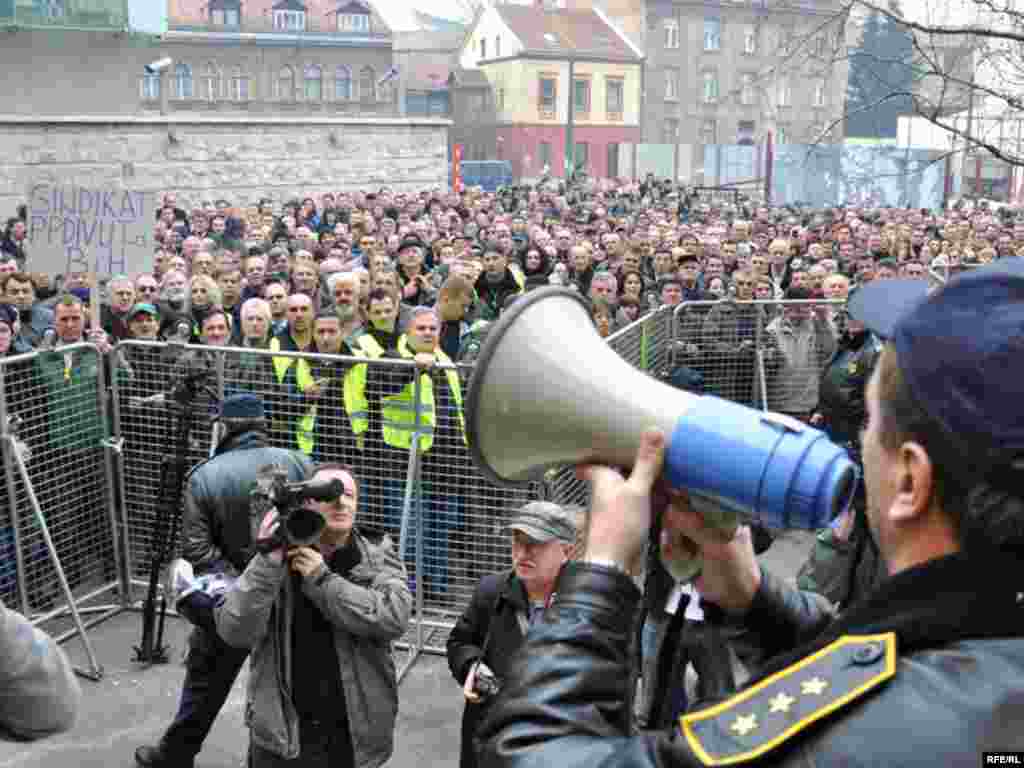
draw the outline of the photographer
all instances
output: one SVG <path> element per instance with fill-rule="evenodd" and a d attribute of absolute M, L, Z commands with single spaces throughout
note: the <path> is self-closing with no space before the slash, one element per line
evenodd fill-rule
<path fill-rule="evenodd" d="M 450 634 L 447 644 L 448 663 L 453 676 L 462 685 L 466 704 L 462 721 L 460 768 L 474 768 L 478 764 L 475 743 L 477 727 L 488 710 L 490 700 L 516 651 L 523 645 L 529 626 L 541 615 L 551 598 L 557 577 L 563 565 L 570 557 L 576 538 L 575 516 L 552 502 L 537 501 L 526 504 L 506 526 L 510 532 L 513 569 L 484 577 L 478 585 L 470 603 Z"/>
<path fill-rule="evenodd" d="M 506 675 L 500 700 L 482 727 L 487 765 L 633 765 L 686 766 L 731 764 L 814 765 L 975 765 L 983 751 L 1023 749 L 1024 648 L 1022 644 L 1024 512 L 1021 484 L 1024 425 L 1017 404 L 1023 393 L 1017 344 L 1024 329 L 1024 268 L 992 265 L 959 277 L 929 296 L 926 281 L 884 281 L 863 288 L 849 307 L 852 315 L 889 340 L 870 379 L 866 397 L 868 420 L 862 437 L 869 528 L 887 565 L 888 578 L 837 617 L 817 595 L 798 591 L 757 564 L 747 526 L 726 540 L 697 511 L 668 506 L 660 539 L 663 561 L 695 543 L 703 568 L 695 584 L 704 597 L 757 632 L 770 659 L 747 688 L 712 707 L 688 712 L 670 730 L 633 734 L 628 704 L 632 678 L 628 654 L 640 594 L 629 575 L 651 533 L 653 488 L 661 470 L 666 438 L 658 432 L 645 432 L 630 479 L 607 467 L 580 467 L 579 475 L 593 484 L 585 557 L 562 570 L 555 600 Z"/>
<path fill-rule="evenodd" d="M 295 546 L 279 535 L 282 517 L 275 508 L 266 514 L 257 537 L 260 550 L 215 610 L 218 633 L 232 648 L 253 649 L 246 720 L 250 728 L 250 768 L 272 768 L 278 766 L 375 768 L 391 758 L 398 702 L 396 672 L 389 643 L 405 633 L 413 606 L 405 570 L 386 536 L 355 526 L 359 492 L 351 470 L 339 464 L 319 465 L 312 480 L 341 481 L 343 493 L 332 501 L 307 501 L 305 507 L 322 515 L 324 524 L 315 545 Z"/>
<path fill-rule="evenodd" d="M 183 535 L 183 559 L 172 564 L 169 578 L 175 591 L 189 583 L 193 567 L 196 575 L 220 571 L 236 574 L 244 570 L 253 553 L 250 491 L 255 485 L 259 468 L 272 464 L 285 465 L 291 482 L 305 479 L 310 464 L 303 454 L 269 446 L 263 404 L 257 396 L 245 392 L 224 399 L 218 419 L 223 432 L 212 459 L 191 471 L 184 496 Z M 208 622 L 197 621 L 189 640 L 185 679 L 177 714 L 158 745 L 138 747 L 134 756 L 142 768 L 190 768 L 246 659 L 248 653 L 223 644 Z"/>

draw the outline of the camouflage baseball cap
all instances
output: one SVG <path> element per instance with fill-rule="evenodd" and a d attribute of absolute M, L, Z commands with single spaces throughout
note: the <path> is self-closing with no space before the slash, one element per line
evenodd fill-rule
<path fill-rule="evenodd" d="M 576 539 L 576 522 L 574 514 L 554 503 L 545 501 L 535 501 L 525 504 L 509 521 L 505 527 L 510 530 L 519 531 L 525 534 L 531 539 L 538 542 L 547 542 L 556 539 L 565 543 L 574 543 Z"/>

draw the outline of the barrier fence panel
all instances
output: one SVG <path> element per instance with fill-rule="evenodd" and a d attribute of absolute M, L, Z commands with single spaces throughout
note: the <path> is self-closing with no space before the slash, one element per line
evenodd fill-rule
<path fill-rule="evenodd" d="M 117 361 L 112 380 L 112 396 L 115 424 L 121 439 L 120 486 L 122 490 L 125 525 L 125 555 L 129 580 L 143 584 L 148 581 L 151 562 L 157 547 L 161 546 L 159 517 L 162 468 L 165 456 L 173 456 L 178 447 L 174 444 L 181 408 L 175 394 L 183 395 L 187 375 L 197 376 L 200 371 L 209 370 L 207 384 L 215 388 L 217 384 L 217 360 L 210 348 L 163 342 L 124 341 L 119 343 L 113 359 Z M 188 444 L 188 467 L 208 458 L 211 438 L 213 397 L 204 392 L 188 405 L 194 416 Z M 180 537 L 170 557 L 180 551 Z"/>
<path fill-rule="evenodd" d="M 5 566 L 0 573 L 0 597 L 38 623 L 66 616 L 71 609 L 33 502 L 34 495 L 77 610 L 112 614 L 121 608 L 95 604 L 99 595 L 116 592 L 120 584 L 114 494 L 107 465 L 110 430 L 105 402 L 105 360 L 92 345 L 79 344 L 2 359 L 2 365 L 6 479 L 2 487 L 3 543 Z M 16 434 L 28 449 L 21 456 L 26 470 L 23 477 L 8 440 L 11 430 L 10 420 L 20 422 Z M 62 640 L 85 630 L 80 626 L 57 637 Z M 93 667 L 93 676 L 101 675 L 83 634 Z"/>

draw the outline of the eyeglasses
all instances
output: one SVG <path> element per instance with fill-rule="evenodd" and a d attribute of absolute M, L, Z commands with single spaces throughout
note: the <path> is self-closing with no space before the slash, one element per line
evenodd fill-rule
<path fill-rule="evenodd" d="M 154 293 L 158 292 L 158 286 L 137 286 L 137 293 Z"/>

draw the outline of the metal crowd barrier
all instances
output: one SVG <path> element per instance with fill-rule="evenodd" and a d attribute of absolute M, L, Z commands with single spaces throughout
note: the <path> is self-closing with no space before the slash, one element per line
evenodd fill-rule
<path fill-rule="evenodd" d="M 244 390 L 261 396 L 266 406 L 271 444 L 307 452 L 316 461 L 352 464 L 362 483 L 359 522 L 388 531 L 407 565 L 416 604 L 410 631 L 397 646 L 408 653 L 399 672 L 404 676 L 422 652 L 444 653 L 447 633 L 467 605 L 481 576 L 510 567 L 510 549 L 504 523 L 513 511 L 531 499 L 547 498 L 583 511 L 589 503 L 588 492 L 569 466 L 549 471 L 542 482 L 514 488 L 495 487 L 478 472 L 462 439 L 442 441 L 441 434 L 459 434 L 459 415 L 453 400 L 437 401 L 435 442 L 425 451 L 416 439 L 406 451 L 356 437 L 344 405 L 345 377 L 354 365 L 368 365 L 367 376 L 379 386 L 390 386 L 414 364 L 406 360 L 376 360 L 241 348 L 213 348 L 172 343 L 121 341 L 105 361 L 91 344 L 0 360 L 0 429 L 5 467 L 7 503 L 0 505 L 5 560 L 0 572 L 0 597 L 38 622 L 73 620 L 62 639 L 80 635 L 90 662 L 89 677 L 103 674 L 87 638 L 87 628 L 124 609 L 140 609 L 154 552 L 161 462 L 171 445 L 177 415 L 168 393 L 197 365 L 210 372 L 210 385 L 217 398 Z M 650 375 L 767 409 L 791 394 L 780 382 L 816 380 L 824 355 L 806 358 L 803 367 L 779 363 L 771 316 L 793 302 L 694 302 L 654 311 L 608 338 L 608 344 L 632 365 Z M 210 457 L 214 398 L 204 395 L 191 404 L 195 417 L 188 459 L 194 465 Z M 473 384 L 472 366 L 456 366 L 464 403 Z M 319 380 L 322 392 L 316 401 L 300 393 L 299 368 L 304 381 Z M 32 449 L 22 473 L 18 438 Z M 428 429 L 418 407 L 415 412 L 417 436 Z M 22 421 L 16 438 L 8 421 L 14 414 Z M 452 372 L 438 365 L 431 374 L 437 381 Z M 114 603 L 100 600 L 110 592 Z"/>
<path fill-rule="evenodd" d="M 88 628 L 120 612 L 123 577 L 119 539 L 121 523 L 113 481 L 112 457 L 118 446 L 111 436 L 106 397 L 107 362 L 92 344 L 75 344 L 52 351 L 41 351 L 0 359 L 0 431 L 2 435 L 5 482 L 0 492 L 6 497 L 0 507 L 4 556 L 0 579 L 0 597 L 37 624 L 43 624 L 60 642 L 77 636 L 83 644 L 89 667 L 75 671 L 94 680 L 104 674 L 88 636 Z"/>

